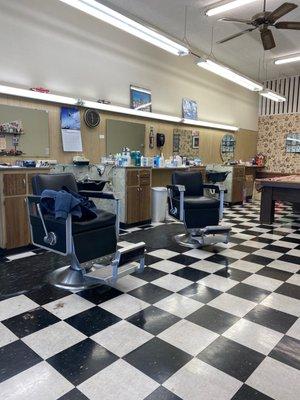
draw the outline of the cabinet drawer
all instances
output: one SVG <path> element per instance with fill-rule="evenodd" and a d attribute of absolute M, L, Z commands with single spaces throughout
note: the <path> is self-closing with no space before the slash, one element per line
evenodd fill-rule
<path fill-rule="evenodd" d="M 26 195 L 26 174 L 5 174 L 7 173 L 3 174 L 3 188 L 4 196 Z"/>
<path fill-rule="evenodd" d="M 151 172 L 150 174 L 150 170 L 139 170 L 139 176 L 142 178 L 146 177 L 150 178 Z"/>
<path fill-rule="evenodd" d="M 150 176 L 148 177 L 140 177 L 140 186 L 150 186 L 151 182 Z"/>

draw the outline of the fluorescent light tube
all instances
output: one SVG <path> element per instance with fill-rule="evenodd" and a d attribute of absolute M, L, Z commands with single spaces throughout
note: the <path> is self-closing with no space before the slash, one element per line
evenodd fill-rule
<path fill-rule="evenodd" d="M 260 95 L 269 99 L 276 102 L 285 102 L 286 100 L 286 98 L 285 97 L 280 95 L 276 93 L 271 90 L 267 89 L 266 89 L 262 91 L 261 90 Z"/>
<path fill-rule="evenodd" d="M 183 120 L 179 117 L 172 116 L 158 113 L 154 113 L 146 111 L 142 111 L 134 109 L 118 106 L 109 104 L 105 104 L 91 101 L 84 101 L 84 107 L 97 109 L 100 110 L 110 112 L 123 114 L 127 115 L 131 115 L 135 116 L 166 121 L 179 123 Z"/>
<path fill-rule="evenodd" d="M 94 0 L 59 0 L 62 2 L 109 24 L 152 44 L 177 56 L 184 56 L 189 54 L 189 49 L 155 30 L 135 21 L 116 11 Z"/>
<path fill-rule="evenodd" d="M 74 98 L 46 93 L 39 92 L 26 89 L 17 88 L 8 86 L 0 85 L 0 93 L 13 96 L 24 97 L 37 100 L 46 101 L 63 104 L 74 105 L 78 104 L 78 99 Z"/>
<path fill-rule="evenodd" d="M 216 74 L 241 86 L 242 86 L 252 91 L 258 91 L 263 90 L 262 84 L 256 82 L 234 71 L 227 67 L 217 63 L 208 59 L 200 59 L 197 63 L 198 66 Z"/>
<path fill-rule="evenodd" d="M 52 102 L 62 104 L 72 105 L 95 109 L 106 112 L 116 113 L 144 118 L 153 119 L 169 122 L 178 123 L 182 123 L 190 125 L 200 126 L 224 130 L 237 131 L 238 127 L 222 124 L 198 120 L 183 119 L 179 117 L 164 114 L 148 112 L 115 105 L 101 103 L 93 101 L 63 96 L 47 93 L 37 92 L 26 89 L 12 87 L 4 85 L 0 85 L 0 94 L 15 96 L 36 100 Z"/>
<path fill-rule="evenodd" d="M 212 128 L 223 130 L 233 131 L 237 131 L 239 128 L 235 126 L 222 124 L 199 120 L 184 119 L 181 121 L 185 124 L 198 126 Z"/>
<path fill-rule="evenodd" d="M 291 56 L 275 60 L 274 63 L 277 65 L 285 64 L 289 63 L 298 62 L 300 61 L 300 55 L 294 55 L 296 56 Z"/>
<path fill-rule="evenodd" d="M 223 4 L 217 3 L 220 4 L 215 6 L 215 7 L 209 9 L 206 13 L 207 16 L 212 16 L 231 10 L 245 5 L 251 3 L 255 1 L 256 0 L 233 0 Z"/>

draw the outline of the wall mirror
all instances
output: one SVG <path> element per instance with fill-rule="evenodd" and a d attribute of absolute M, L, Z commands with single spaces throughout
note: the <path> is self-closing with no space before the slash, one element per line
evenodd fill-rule
<path fill-rule="evenodd" d="M 22 155 L 27 158 L 32 157 L 45 157 L 49 156 L 49 127 L 48 112 L 45 110 L 40 110 L 14 106 L 0 105 L 0 148 L 2 153 L 6 153 L 15 148 L 16 140 L 18 143 L 15 149 L 22 151 Z"/>
<path fill-rule="evenodd" d="M 300 133 L 290 133 L 286 135 L 286 152 L 289 153 L 300 153 Z"/>
<path fill-rule="evenodd" d="M 112 120 L 108 119 L 106 125 L 106 155 L 120 153 L 123 147 L 128 147 L 131 151 L 134 150 L 139 151 L 143 154 L 144 153 L 145 139 L 145 124 L 135 123 L 119 120 Z"/>
<path fill-rule="evenodd" d="M 227 162 L 233 160 L 234 158 L 235 149 L 236 141 L 235 136 L 231 134 L 227 134 L 225 135 L 224 135 L 221 141 L 220 149 L 221 155 L 223 162 Z"/>

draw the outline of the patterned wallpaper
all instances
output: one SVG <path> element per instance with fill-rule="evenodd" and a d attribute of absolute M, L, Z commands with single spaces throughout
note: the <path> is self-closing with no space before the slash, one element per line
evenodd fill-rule
<path fill-rule="evenodd" d="M 199 136 L 200 132 L 196 130 L 182 129 L 174 129 L 173 134 L 179 137 L 179 151 L 175 152 L 183 156 L 192 157 L 199 157 L 199 148 L 193 148 L 192 146 L 193 136 L 197 136 L 199 139 Z M 201 146 L 201 142 L 200 141 L 199 147 Z"/>
<path fill-rule="evenodd" d="M 286 153 L 286 145 L 285 141 L 287 133 L 300 133 L 300 113 L 265 116 L 260 116 L 258 126 L 258 138 L 257 151 L 266 155 L 266 169 L 273 172 L 290 173 L 300 173 L 300 153 L 296 154 Z"/>

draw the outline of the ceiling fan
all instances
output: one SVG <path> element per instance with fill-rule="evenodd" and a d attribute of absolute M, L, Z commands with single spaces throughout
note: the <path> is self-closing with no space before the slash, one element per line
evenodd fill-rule
<path fill-rule="evenodd" d="M 250 26 L 250 28 L 230 36 L 221 40 L 217 42 L 219 44 L 224 43 L 235 38 L 240 36 L 246 33 L 259 29 L 264 50 L 270 50 L 276 46 L 273 34 L 269 28 L 274 27 L 277 29 L 283 29 L 300 30 L 300 22 L 295 22 L 285 21 L 275 22 L 279 19 L 293 10 L 298 7 L 296 4 L 290 3 L 284 3 L 272 12 L 266 11 L 266 0 L 264 0 L 263 5 L 263 11 L 255 15 L 249 20 L 245 19 L 233 18 L 222 18 L 218 21 L 242 23 L 246 24 Z"/>

